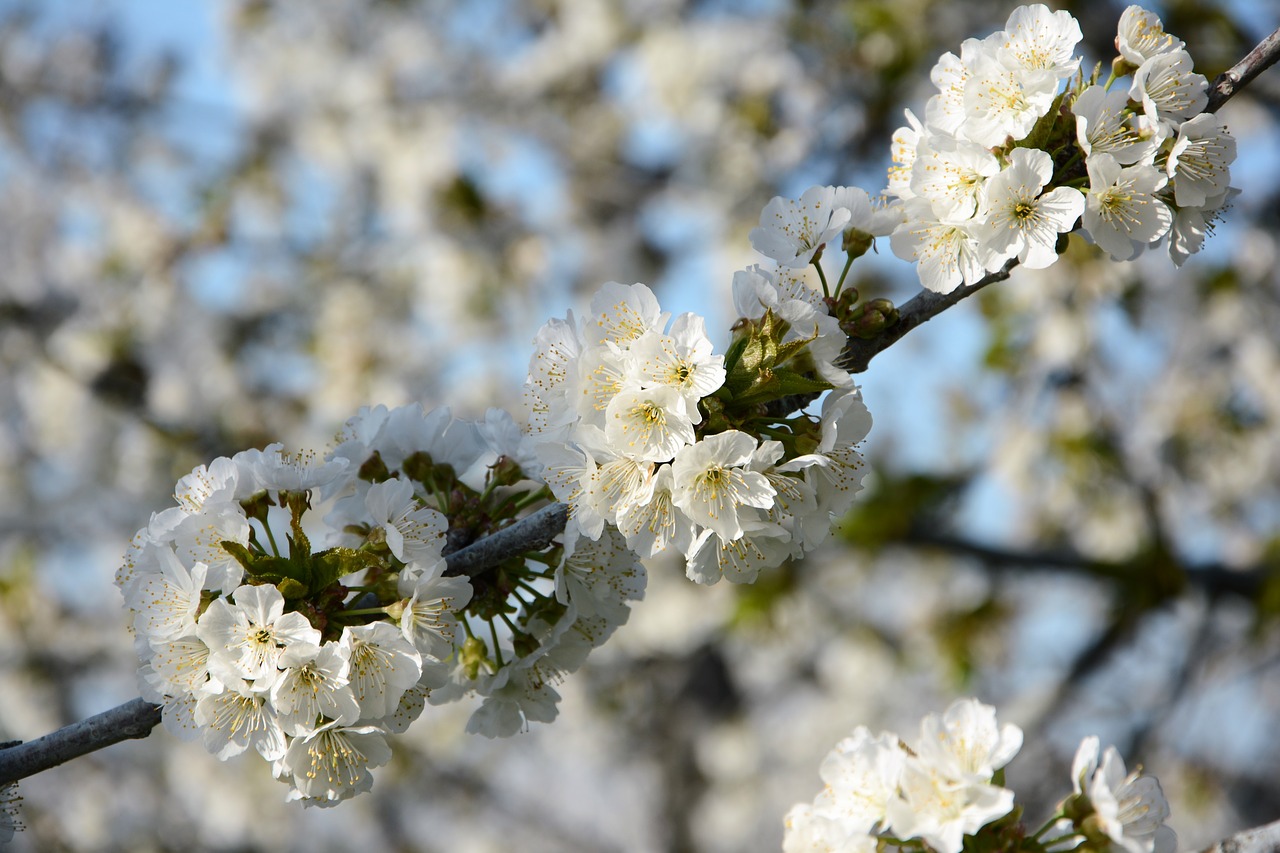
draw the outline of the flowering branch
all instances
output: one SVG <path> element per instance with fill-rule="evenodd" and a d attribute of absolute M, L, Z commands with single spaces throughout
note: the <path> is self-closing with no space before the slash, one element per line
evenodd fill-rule
<path fill-rule="evenodd" d="M 1206 112 L 1215 112 L 1248 83 L 1280 59 L 1280 29 L 1277 29 L 1256 46 L 1248 55 L 1233 67 L 1219 75 L 1209 89 Z"/>
<path fill-rule="evenodd" d="M 0 785 L 11 783 L 128 739 L 145 738 L 161 720 L 161 707 L 139 698 L 29 742 L 0 748 Z M 448 556 L 449 574 L 474 576 L 515 556 L 543 548 L 564 530 L 568 515 L 568 506 L 555 502 L 502 530 Z"/>
<path fill-rule="evenodd" d="M 623 622 L 645 588 L 644 557 L 679 551 L 693 581 L 751 583 L 760 572 L 817 547 L 860 489 L 865 467 L 859 448 L 872 420 L 849 377 L 916 327 L 1022 265 L 1036 270 L 1054 263 L 1065 235 L 1077 229 L 1119 261 L 1166 240 L 1175 264 L 1199 250 L 1206 231 L 1237 190 L 1228 186 L 1237 145 L 1220 121 L 1207 115 L 1280 57 L 1280 30 L 1209 88 L 1178 41 L 1135 5 L 1121 19 L 1115 68 L 1134 82 L 1117 90 L 1079 73 L 1079 26 L 1069 14 L 1035 6 L 1016 9 L 1003 33 L 974 47 L 957 84 L 940 88 L 922 125 L 912 114 L 896 135 L 888 205 L 876 206 L 861 188 L 813 187 L 797 201 L 779 198 L 766 205 L 750 241 L 770 262 L 734 276 L 739 318 L 728 353 L 717 355 L 697 315 L 669 316 L 646 285 L 607 283 L 584 320 L 551 320 L 539 331 L 526 385 L 528 423 L 494 409 L 479 423 L 416 407 L 361 409 L 323 462 L 273 446 L 217 459 L 178 481 L 173 505 L 140 530 L 116 576 L 139 639 L 143 697 L 24 745 L 0 749 L 0 785 L 125 739 L 145 737 L 163 716 L 189 714 L 208 751 L 223 760 L 253 749 L 290 788 L 289 799 L 327 806 L 370 789 L 370 770 L 392 760 L 386 737 L 402 732 L 426 707 L 471 693 L 485 697 L 467 731 L 498 737 L 555 717 L 559 696 L 550 685 L 573 670 Z M 902 808 L 933 771 L 916 766 L 889 814 L 872 820 L 901 838 L 923 838 L 941 853 L 960 853 L 962 835 L 1010 812 L 1013 799 L 985 782 L 1017 748 L 1010 741 L 983 771 L 956 766 L 974 801 L 964 823 L 928 824 L 929 802 Z M 925 290 L 898 309 L 828 283 L 818 262 L 824 246 L 840 237 L 848 265 L 879 237 L 888 237 L 895 255 L 914 262 Z M 1093 740 L 1082 745 L 1065 832 L 1093 833 L 1093 795 L 1106 793 L 1118 760 Z M 311 494 L 334 499 L 324 548 L 312 548 Z M 775 411 L 778 403 L 825 394 L 820 416 Z M 797 271 L 813 263 L 823 281 L 823 297 L 795 288 Z M 906 767 L 895 736 L 885 749 Z M 561 501 L 515 519 L 553 495 Z M 826 824 L 800 821 L 812 833 Z"/>

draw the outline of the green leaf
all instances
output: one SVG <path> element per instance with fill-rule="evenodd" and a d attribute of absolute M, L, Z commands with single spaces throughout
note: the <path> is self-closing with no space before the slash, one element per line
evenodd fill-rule
<path fill-rule="evenodd" d="M 308 586 L 311 574 L 309 567 L 305 562 L 279 556 L 263 554 L 255 554 L 246 547 L 233 541 L 224 541 L 219 544 L 241 564 L 252 583 L 259 584 L 269 583 L 278 585 L 288 578 Z"/>
<path fill-rule="evenodd" d="M 740 359 L 747 344 L 747 336 L 742 336 L 734 338 L 725 355 L 724 367 L 727 373 L 732 373 L 736 367 Z"/>
<path fill-rule="evenodd" d="M 1017 147 L 1047 149 L 1049 140 L 1053 135 L 1056 125 L 1061 117 L 1060 112 L 1061 105 L 1066 91 L 1058 94 L 1048 111 L 1038 119 L 1028 135 L 1023 139 L 1015 142 L 1013 147 Z"/>
<path fill-rule="evenodd" d="M 336 547 L 311 555 L 311 593 L 316 593 L 326 588 L 344 576 L 366 569 L 384 567 L 382 560 L 374 553 L 347 548 Z"/>

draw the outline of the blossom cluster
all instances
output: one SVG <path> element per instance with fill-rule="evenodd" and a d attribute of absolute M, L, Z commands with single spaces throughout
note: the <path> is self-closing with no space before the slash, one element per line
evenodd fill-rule
<path fill-rule="evenodd" d="M 942 715 L 929 715 L 922 720 L 919 739 L 909 747 L 890 731 L 874 735 L 861 725 L 836 745 L 819 766 L 824 788 L 811 803 L 796 804 L 786 816 L 785 853 L 867 853 L 898 849 L 920 849 L 920 841 L 936 853 L 960 853 L 964 848 L 1039 851 L 1097 850 L 1130 853 L 1172 853 L 1177 843 L 1173 831 L 1164 825 L 1170 810 L 1156 778 L 1128 772 L 1114 746 L 1101 753 L 1098 737 L 1084 738 L 1071 768 L 1074 791 L 1040 829 L 1031 834 L 1021 825 L 1013 791 L 1005 787 L 1003 769 L 1022 747 L 1023 735 L 1017 725 L 997 723 L 995 709 L 970 698 L 955 701 Z"/>
<path fill-rule="evenodd" d="M 290 797 L 325 806 L 370 788 L 372 769 L 391 759 L 387 735 L 403 732 L 425 707 L 475 694 L 485 697 L 468 729 L 491 736 L 511 734 L 533 719 L 553 719 L 558 698 L 552 684 L 628 618 L 627 603 L 643 593 L 644 571 L 618 540 L 551 548 L 468 577 L 451 574 L 444 555 L 451 539 L 478 539 L 509 523 L 522 504 L 547 499 L 543 484 L 527 479 L 520 467 L 524 437 L 510 416 L 493 409 L 482 423 L 457 420 L 446 410 L 365 408 L 348 423 L 327 458 L 284 452 L 279 444 L 202 464 L 176 484 L 176 506 L 156 514 L 136 536 L 116 578 L 132 616 L 143 697 L 162 706 L 165 726 L 185 739 L 197 738 L 220 760 L 255 750 L 291 788 Z M 331 507 L 323 521 L 314 518 L 313 501 Z"/>
<path fill-rule="evenodd" d="M 930 75 L 938 91 L 926 104 L 923 122 L 908 110 L 908 124 L 894 133 L 887 192 L 903 215 L 890 240 L 895 255 L 916 262 L 921 284 L 941 293 L 972 283 L 1014 259 L 1032 269 L 1054 264 L 1062 236 L 1080 226 L 1084 234 L 1118 261 L 1130 260 L 1166 238 L 1171 259 L 1179 265 L 1200 248 L 1215 218 L 1237 191 L 1229 186 L 1229 167 L 1236 155 L 1236 145 L 1222 120 L 1207 112 L 1207 80 L 1196 72 L 1182 42 L 1165 32 L 1156 14 L 1131 5 L 1120 18 L 1111 77 L 1100 83 L 1098 69 L 1086 76 L 1074 51 L 1082 36 L 1078 22 L 1068 13 L 1037 4 L 1013 10 L 1004 29 L 983 39 L 966 39 L 958 54 L 944 53 Z"/>
<path fill-rule="evenodd" d="M 870 427 L 870 416 L 847 375 L 834 366 L 846 336 L 821 303 L 778 286 L 770 272 L 757 267 L 739 274 L 734 281 L 735 300 L 743 316 L 727 356 L 715 355 L 701 318 L 690 313 L 669 318 L 646 285 L 608 283 L 593 297 L 590 316 L 578 322 L 573 315 L 547 322 L 537 335 L 525 392 L 533 448 L 556 497 L 569 505 L 571 534 L 595 541 L 609 530 L 617 531 L 631 550 L 646 558 L 669 549 L 685 556 L 688 576 L 699 583 L 754 581 L 759 572 L 814 547 L 826 536 L 832 514 L 846 511 L 860 486 L 864 468 L 857 447 Z M 767 410 L 768 404 L 795 393 L 817 393 L 840 386 L 823 400 L 820 416 L 801 413 L 786 417 Z"/>

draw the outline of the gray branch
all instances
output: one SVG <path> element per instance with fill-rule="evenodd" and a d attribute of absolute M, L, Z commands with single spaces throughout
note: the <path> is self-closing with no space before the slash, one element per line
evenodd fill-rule
<path fill-rule="evenodd" d="M 568 506 L 562 503 L 553 503 L 501 530 L 447 556 L 448 574 L 473 576 L 506 560 L 530 551 L 540 550 L 545 547 L 564 530 L 568 517 Z"/>
<path fill-rule="evenodd" d="M 1280 821 L 1268 825 L 1246 830 L 1229 837 L 1203 849 L 1200 853 L 1275 853 L 1280 850 Z"/>
<path fill-rule="evenodd" d="M 853 374 L 864 372 L 873 357 L 897 342 L 909 332 L 971 295 L 991 284 L 1008 279 L 1018 262 L 1015 258 L 1010 260 L 1000 269 L 987 275 L 970 285 L 963 285 L 948 293 L 938 293 L 926 290 L 920 293 L 899 307 L 899 321 L 872 339 L 849 338 L 838 366 Z"/>
<path fill-rule="evenodd" d="M 1261 73 L 1280 59 L 1280 29 L 1277 29 L 1254 48 L 1247 56 L 1234 66 L 1221 74 L 1210 87 L 1206 112 L 1215 112 L 1235 94 Z"/>
<path fill-rule="evenodd" d="M 147 737 L 161 719 L 160 708 L 139 698 L 32 741 L 0 749 L 0 785 L 8 784 L 89 753 L 128 739 Z"/>

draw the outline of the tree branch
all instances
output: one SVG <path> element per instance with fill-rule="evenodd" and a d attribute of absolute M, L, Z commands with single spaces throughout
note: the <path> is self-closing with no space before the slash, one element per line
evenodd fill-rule
<path fill-rule="evenodd" d="M 139 698 L 32 741 L 0 749 L 0 785 L 10 783 L 127 739 L 145 738 L 160 721 L 161 713 L 159 707 Z"/>
<path fill-rule="evenodd" d="M 1280 821 L 1267 825 L 1246 830 L 1229 837 L 1203 849 L 1200 853 L 1274 853 L 1280 850 Z"/>
<path fill-rule="evenodd" d="M 1208 101 L 1205 112 L 1215 112 L 1241 89 L 1280 58 L 1280 29 L 1277 29 L 1256 46 L 1244 59 L 1220 75 L 1209 88 Z"/>
<path fill-rule="evenodd" d="M 849 338 L 838 365 L 852 374 L 865 372 L 872 358 L 895 343 L 911 331 L 962 300 L 989 285 L 1009 278 L 1018 261 L 1014 258 L 1009 260 L 1001 269 L 987 275 L 970 285 L 963 285 L 948 293 L 940 293 L 924 290 L 899 307 L 899 318 L 897 323 L 872 339 Z"/>
<path fill-rule="evenodd" d="M 1133 563 L 1100 561 L 1064 550 L 1044 551 L 1028 551 L 1008 550 L 951 535 L 912 528 L 906 535 L 895 541 L 902 545 L 943 550 L 954 556 L 971 557 L 994 569 L 1044 570 L 1083 575 L 1097 579 L 1120 580 L 1133 575 Z M 1178 566 L 1188 585 L 1202 590 L 1210 596 L 1233 595 L 1255 603 L 1262 593 L 1267 575 L 1265 567 L 1239 569 L 1214 563 Z"/>
<path fill-rule="evenodd" d="M 532 550 L 540 550 L 545 547 L 564 530 L 568 517 L 568 506 L 562 503 L 553 503 L 501 530 L 447 556 L 448 574 L 473 576 L 510 558 Z"/>

